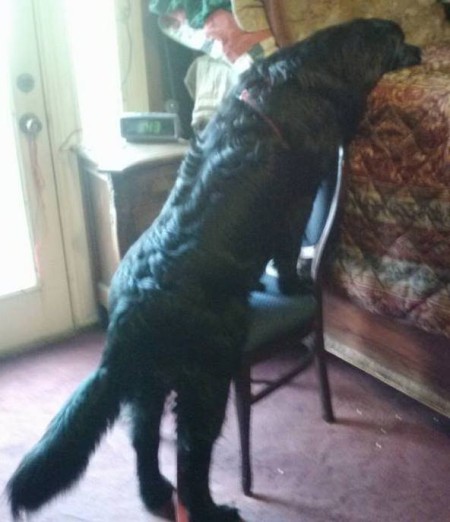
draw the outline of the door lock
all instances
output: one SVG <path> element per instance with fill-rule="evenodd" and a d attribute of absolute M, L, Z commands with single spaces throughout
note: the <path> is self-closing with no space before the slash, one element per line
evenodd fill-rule
<path fill-rule="evenodd" d="M 19 90 L 24 93 L 28 93 L 32 91 L 34 89 L 35 85 L 35 80 L 33 76 L 31 74 L 27 73 L 23 73 L 18 76 L 16 80 L 16 84 Z"/>

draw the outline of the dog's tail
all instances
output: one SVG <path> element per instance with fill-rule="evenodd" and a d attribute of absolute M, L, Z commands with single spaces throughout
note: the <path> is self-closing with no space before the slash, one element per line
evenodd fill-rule
<path fill-rule="evenodd" d="M 101 367 L 84 381 L 53 420 L 41 440 L 25 457 L 8 483 L 7 488 L 12 514 L 15 520 L 24 512 L 36 510 L 56 495 L 72 486 L 81 476 L 87 467 L 89 458 L 103 435 L 119 415 L 121 399 L 120 389 L 112 380 L 105 367 Z"/>

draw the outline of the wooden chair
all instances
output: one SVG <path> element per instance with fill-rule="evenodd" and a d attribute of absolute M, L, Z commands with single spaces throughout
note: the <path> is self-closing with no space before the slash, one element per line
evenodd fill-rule
<path fill-rule="evenodd" d="M 337 173 L 329 173 L 336 179 L 327 217 L 318 242 L 313 249 L 310 289 L 300 295 L 286 296 L 278 291 L 276 276 L 265 274 L 262 281 L 265 287 L 264 291 L 256 291 L 251 294 L 250 302 L 252 309 L 252 322 L 240 370 L 234 381 L 241 447 L 242 469 L 242 487 L 245 494 L 251 495 L 252 479 L 250 448 L 250 428 L 251 406 L 291 380 L 304 370 L 315 359 L 317 368 L 323 416 L 328 423 L 334 421 L 326 363 L 326 354 L 324 348 L 322 308 L 322 285 L 324 256 L 338 209 L 342 191 L 342 172 L 343 154 L 340 148 L 337 164 Z M 256 363 L 278 356 L 283 349 L 292 349 L 293 345 L 299 349 L 300 355 L 297 365 L 273 380 L 259 382 L 252 379 L 252 368 Z M 256 392 L 252 391 L 252 383 L 263 387 Z M 309 336 L 313 341 L 305 345 L 304 339 Z"/>

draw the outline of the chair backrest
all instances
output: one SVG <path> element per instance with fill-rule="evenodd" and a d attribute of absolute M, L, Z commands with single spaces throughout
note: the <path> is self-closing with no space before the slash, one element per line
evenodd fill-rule
<path fill-rule="evenodd" d="M 319 238 L 314 248 L 314 254 L 312 259 L 311 274 L 313 282 L 317 285 L 321 283 L 325 254 L 331 236 L 342 197 L 344 184 L 343 181 L 343 170 L 344 154 L 342 146 L 338 149 L 338 156 L 337 169 L 333 194 L 330 202 L 326 220 Z M 334 173 L 330 173 L 331 177 Z"/>

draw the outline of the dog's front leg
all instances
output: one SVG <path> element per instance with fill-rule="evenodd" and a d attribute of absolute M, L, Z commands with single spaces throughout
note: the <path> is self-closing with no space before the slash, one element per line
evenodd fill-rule
<path fill-rule="evenodd" d="M 304 213 L 299 212 L 295 219 L 285 224 L 280 231 L 276 239 L 276 246 L 273 258 L 274 265 L 278 273 L 278 286 L 280 291 L 286 295 L 291 295 L 301 293 L 302 289 L 302 284 L 298 276 L 297 269 L 297 262 L 299 254 L 301 242 L 302 231 L 304 227 Z"/>
<path fill-rule="evenodd" d="M 209 473 L 213 444 L 219 435 L 224 420 L 230 382 L 230 379 L 210 375 L 204 372 L 193 374 L 188 383 L 184 383 L 178 391 L 177 408 L 177 423 L 178 427 L 177 442 L 177 481 L 178 495 L 189 514 L 189 522 L 236 522 L 240 520 L 237 509 L 227 506 L 220 506 L 215 504 L 211 497 L 209 487 Z"/>
<path fill-rule="evenodd" d="M 286 295 L 300 294 L 310 289 L 299 276 L 297 267 L 303 235 L 312 210 L 315 194 L 312 186 L 311 192 L 307 191 L 296 203 L 295 206 L 285 213 L 285 219 L 284 223 L 280 223 L 279 229 L 275 239 L 275 243 L 273 259 L 274 265 L 278 273 L 278 286 L 280 291 Z"/>

